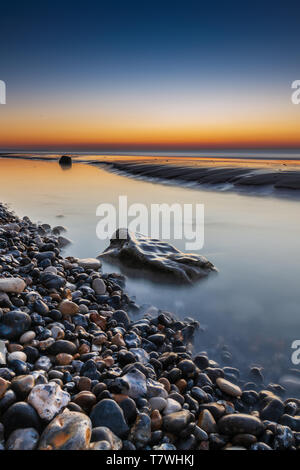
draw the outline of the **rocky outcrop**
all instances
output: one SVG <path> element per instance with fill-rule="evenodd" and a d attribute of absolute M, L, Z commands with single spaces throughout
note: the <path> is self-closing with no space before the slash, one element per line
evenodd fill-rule
<path fill-rule="evenodd" d="M 97 258 L 106 257 L 112 260 L 117 260 L 126 265 L 134 268 L 138 268 L 155 273 L 160 273 L 170 280 L 185 283 L 191 283 L 207 276 L 212 272 L 216 272 L 217 270 L 212 263 L 202 256 L 188 253 L 188 254 L 182 252 L 170 244 L 159 240 L 150 238 L 138 233 L 133 233 L 125 229 L 118 229 L 116 233 L 111 238 L 109 247 Z"/>

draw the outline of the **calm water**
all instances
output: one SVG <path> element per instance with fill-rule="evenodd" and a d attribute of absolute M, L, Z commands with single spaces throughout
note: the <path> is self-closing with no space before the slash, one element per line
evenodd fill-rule
<path fill-rule="evenodd" d="M 64 253 L 80 257 L 96 256 L 109 244 L 96 238 L 96 207 L 103 202 L 117 204 L 119 195 L 127 195 L 129 203 L 139 202 L 148 205 L 152 203 L 201 203 L 205 205 L 205 243 L 201 253 L 218 267 L 220 273 L 192 287 L 175 287 L 152 283 L 139 277 L 128 277 L 127 291 L 136 297 L 138 304 L 151 303 L 161 308 L 176 312 L 181 317 L 194 316 L 207 330 L 197 336 L 196 349 L 211 351 L 215 359 L 219 359 L 216 349 L 227 343 L 233 355 L 233 365 L 245 364 L 257 362 L 265 366 L 272 377 L 290 367 L 291 341 L 300 338 L 300 202 L 289 200 L 189 189 L 129 179 L 85 164 L 74 164 L 70 170 L 62 170 L 56 162 L 1 159 L 0 164 L 1 175 L 0 200 L 9 204 L 19 216 L 28 215 L 32 220 L 67 226 L 67 235 L 74 242 Z M 118 268 L 104 264 L 104 270 L 117 272 Z M 172 243 L 184 251 L 184 243 L 176 240 Z"/>

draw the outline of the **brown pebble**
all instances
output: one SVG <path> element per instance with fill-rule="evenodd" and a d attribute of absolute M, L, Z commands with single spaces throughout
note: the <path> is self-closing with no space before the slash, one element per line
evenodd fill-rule
<path fill-rule="evenodd" d="M 90 347 L 86 344 L 84 343 L 80 345 L 78 349 L 79 354 L 82 355 L 80 354 L 85 354 L 90 352 Z"/>
<path fill-rule="evenodd" d="M 10 383 L 1 377 L 0 378 L 0 400 L 3 397 L 7 389 L 10 384 Z"/>
<path fill-rule="evenodd" d="M 168 379 L 164 377 L 161 377 L 159 380 L 160 383 L 162 383 L 165 389 L 168 393 L 170 393 L 171 387 L 171 385 Z"/>
<path fill-rule="evenodd" d="M 13 343 L 11 343 L 7 345 L 7 350 L 9 353 L 18 351 L 22 351 L 23 350 L 23 346 L 19 344 Z"/>
<path fill-rule="evenodd" d="M 80 377 L 77 387 L 79 391 L 90 391 L 91 389 L 91 382 L 92 382 L 90 378 L 82 376 L 83 377 Z"/>
<path fill-rule="evenodd" d="M 159 430 L 161 429 L 163 420 L 161 415 L 159 411 L 157 410 L 153 410 L 151 414 L 151 430 L 154 431 Z"/>
<path fill-rule="evenodd" d="M 128 398 L 128 395 L 124 394 L 113 394 L 113 398 L 117 403 L 121 403 L 123 401 Z"/>
<path fill-rule="evenodd" d="M 93 407 L 96 402 L 96 398 L 94 394 L 92 392 L 88 391 L 80 391 L 73 399 L 73 401 L 83 409 L 86 411 L 88 411 Z"/>
<path fill-rule="evenodd" d="M 60 303 L 59 308 L 59 309 L 63 316 L 69 316 L 76 315 L 79 311 L 79 306 L 75 303 L 71 301 L 67 300 L 64 300 Z"/>
<path fill-rule="evenodd" d="M 91 321 L 99 326 L 102 330 L 106 330 L 106 325 L 107 321 L 105 317 L 100 315 L 99 313 L 91 313 L 89 319 L 90 317 L 90 321 Z"/>
<path fill-rule="evenodd" d="M 105 362 L 106 367 L 110 367 L 114 364 L 114 360 L 113 357 L 109 356 L 108 356 L 104 358 L 103 357 L 104 364 Z"/>
<path fill-rule="evenodd" d="M 198 422 L 198 426 L 206 432 L 209 433 L 215 433 L 217 430 L 217 428 L 215 420 L 212 415 L 209 411 L 204 409 L 200 414 L 199 417 Z"/>
<path fill-rule="evenodd" d="M 111 340 L 112 344 L 119 346 L 126 346 L 125 342 L 121 334 L 119 333 L 118 333 L 114 336 L 113 336 Z"/>
<path fill-rule="evenodd" d="M 73 356 L 69 354 L 65 353 L 60 353 L 56 355 L 56 363 L 59 365 L 68 365 L 72 362 L 73 358 Z"/>
<path fill-rule="evenodd" d="M 181 394 L 182 393 L 185 391 L 185 390 L 187 386 L 187 383 L 185 379 L 179 379 L 176 383 L 175 385 L 177 386 Z"/>

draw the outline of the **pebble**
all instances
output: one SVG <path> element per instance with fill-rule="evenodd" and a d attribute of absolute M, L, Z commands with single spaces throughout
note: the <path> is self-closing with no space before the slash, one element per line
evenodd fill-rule
<path fill-rule="evenodd" d="M 113 433 L 120 437 L 123 437 L 127 435 L 129 431 L 129 428 L 126 422 L 123 411 L 118 404 L 114 401 L 110 399 L 103 399 L 95 405 L 93 409 L 90 416 L 92 423 L 93 427 L 105 426 L 109 428 Z"/>
<path fill-rule="evenodd" d="M 37 447 L 40 436 L 36 429 L 28 427 L 23 429 L 17 429 L 11 433 L 7 440 L 6 445 L 6 450 L 33 450 Z"/>
<path fill-rule="evenodd" d="M 182 408 L 181 404 L 177 401 L 171 398 L 167 398 L 166 403 L 166 405 L 163 410 L 163 414 L 166 415 L 176 412 L 181 410 Z"/>
<path fill-rule="evenodd" d="M 210 434 L 210 433 L 214 433 L 217 431 L 217 427 L 216 422 L 209 410 L 205 409 L 200 412 L 200 414 L 198 420 L 198 426 L 207 433 Z"/>
<path fill-rule="evenodd" d="M 12 277 L 10 278 L 4 278 L 0 279 L 0 291 L 2 292 L 19 294 L 23 292 L 26 286 L 26 284 L 23 279 L 16 277 Z"/>
<path fill-rule="evenodd" d="M 78 265 L 85 269 L 90 269 L 97 270 L 101 267 L 101 263 L 98 259 L 94 258 L 85 258 L 83 259 L 77 259 L 77 261 Z"/>
<path fill-rule="evenodd" d="M 231 435 L 238 434 L 250 434 L 258 436 L 262 433 L 264 428 L 262 422 L 256 417 L 246 414 L 239 413 L 235 414 L 231 414 L 224 416 L 219 420 L 218 425 L 219 433 Z"/>
<path fill-rule="evenodd" d="M 175 434 L 179 434 L 187 425 L 191 420 L 192 418 L 192 414 L 187 410 L 183 410 L 181 411 L 169 414 L 163 417 L 163 428 L 168 432 L 174 433 Z"/>
<path fill-rule="evenodd" d="M 50 383 L 44 384 L 36 385 L 31 391 L 28 397 L 28 403 L 32 405 L 36 410 L 41 418 L 47 421 L 52 420 L 56 414 L 57 414 L 65 408 L 71 399 L 69 393 L 63 391 L 59 385 L 53 382 L 48 382 Z"/>
<path fill-rule="evenodd" d="M 151 407 L 152 411 L 153 410 L 163 411 L 166 406 L 167 406 L 167 401 L 165 398 L 161 397 L 152 397 L 151 399 L 150 397 L 149 403 Z"/>
<path fill-rule="evenodd" d="M 23 361 L 25 362 L 27 361 L 27 357 L 25 353 L 21 351 L 16 351 L 8 354 L 8 358 L 7 356 L 8 361 L 17 360 Z"/>
<path fill-rule="evenodd" d="M 20 401 L 11 405 L 6 411 L 3 416 L 1 420 L 4 426 L 7 437 L 12 432 L 17 429 L 31 427 L 37 430 L 41 429 L 40 428 L 40 422 L 39 417 L 34 408 L 29 404 L 25 402 Z"/>
<path fill-rule="evenodd" d="M 95 278 L 92 283 L 92 287 L 97 295 L 104 295 L 106 292 L 106 287 L 105 283 L 102 279 L 98 278 Z"/>
<path fill-rule="evenodd" d="M 22 335 L 21 336 L 19 339 L 20 343 L 23 344 L 29 343 L 35 339 L 36 335 L 37 334 L 33 331 L 28 331 Z"/>
<path fill-rule="evenodd" d="M 88 416 L 82 413 L 76 412 L 72 412 L 66 409 L 49 423 L 43 432 L 39 444 L 39 450 L 88 450 L 92 433 L 91 426 L 91 422 Z"/>
<path fill-rule="evenodd" d="M 79 311 L 79 306 L 75 303 L 71 301 L 67 300 L 65 300 L 61 302 L 59 306 L 59 309 L 63 316 L 76 315 Z"/>
<path fill-rule="evenodd" d="M 101 427 L 97 427 L 92 429 L 92 433 L 91 440 L 92 443 L 97 442 L 95 443 L 104 442 L 102 441 L 107 442 L 111 445 L 109 450 L 121 450 L 123 446 L 123 443 L 121 439 L 111 431 L 108 427 L 103 426 Z"/>
<path fill-rule="evenodd" d="M 149 416 L 145 413 L 140 413 L 137 417 L 135 422 L 131 429 L 129 440 L 133 441 L 137 449 L 141 449 L 146 446 L 146 444 L 150 441 L 151 437 L 151 420 Z"/>
<path fill-rule="evenodd" d="M 31 318 L 28 314 L 18 310 L 14 310 L 6 313 L 0 319 L 0 338 L 5 339 L 13 340 L 18 338 L 26 331 L 30 329 L 31 323 Z"/>
<path fill-rule="evenodd" d="M 223 378 L 217 378 L 216 381 L 217 386 L 219 387 L 222 392 L 230 396 L 235 397 L 240 397 L 242 394 L 242 390 L 237 385 L 233 384 L 227 380 Z"/>

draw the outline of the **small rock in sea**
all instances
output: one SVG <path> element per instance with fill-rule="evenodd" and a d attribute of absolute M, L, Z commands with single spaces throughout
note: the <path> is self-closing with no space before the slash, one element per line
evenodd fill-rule
<path fill-rule="evenodd" d="M 217 386 L 219 387 L 222 392 L 230 396 L 235 397 L 240 397 L 242 394 L 242 390 L 237 385 L 233 384 L 227 380 L 223 378 L 217 378 L 216 381 Z"/>
<path fill-rule="evenodd" d="M 0 279 L 0 290 L 1 292 L 10 293 L 14 293 L 19 294 L 25 290 L 26 284 L 23 279 L 17 277 L 14 277 L 10 278 L 4 278 Z"/>
<path fill-rule="evenodd" d="M 219 433 L 229 435 L 240 434 L 252 434 L 258 436 L 263 432 L 264 428 L 263 424 L 257 417 L 250 415 L 239 413 L 235 414 L 231 414 L 224 416 L 219 420 L 218 425 Z"/>
<path fill-rule="evenodd" d="M 80 267 L 87 269 L 98 270 L 101 266 L 101 261 L 95 258 L 85 258 L 83 259 L 77 259 L 76 261 Z"/>
<path fill-rule="evenodd" d="M 59 413 L 64 407 L 66 407 L 70 400 L 71 399 L 69 393 L 61 389 L 61 388 L 56 382 L 50 382 L 46 384 L 37 385 L 32 389 L 28 397 L 28 401 L 36 410 L 41 418 L 47 421 L 49 421 L 53 419 L 55 415 Z"/>
<path fill-rule="evenodd" d="M 26 331 L 30 329 L 31 323 L 31 318 L 28 314 L 18 310 L 13 310 L 3 315 L 0 319 L 0 338 L 9 339 L 9 340 L 18 338 Z"/>
<path fill-rule="evenodd" d="M 90 440 L 92 431 L 91 430 L 91 422 L 88 416 L 82 413 L 76 412 L 72 412 L 66 409 L 49 423 L 43 432 L 39 444 L 39 450 L 85 450 L 89 448 Z"/>
<path fill-rule="evenodd" d="M 32 450 L 36 449 L 39 439 L 39 433 L 33 428 L 24 428 L 22 429 L 17 429 L 11 433 L 7 440 L 6 445 L 6 450 Z"/>
<path fill-rule="evenodd" d="M 110 399 L 103 399 L 95 405 L 92 411 L 90 416 L 93 426 L 93 428 L 103 426 L 107 427 L 115 434 L 120 437 L 123 437 L 127 435 L 129 431 L 129 428 L 126 422 L 123 411 L 118 404 L 114 401 Z"/>

